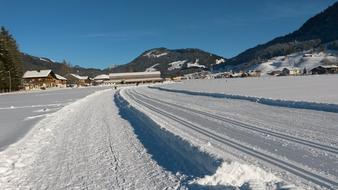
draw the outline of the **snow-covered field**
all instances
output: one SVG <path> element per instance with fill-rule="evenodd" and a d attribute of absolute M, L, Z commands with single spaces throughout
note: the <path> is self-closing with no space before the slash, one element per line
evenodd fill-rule
<path fill-rule="evenodd" d="M 335 83 L 337 76 L 310 76 L 308 77 L 292 77 L 222 80 L 198 80 L 150 87 L 144 86 L 122 88 L 117 91 L 111 90 L 101 90 L 64 106 L 40 119 L 25 137 L 0 152 L 0 189 L 229 189 L 251 190 L 256 189 L 338 189 L 338 113 L 334 110 L 322 110 L 308 105 L 335 106 L 337 100 L 325 92 L 338 92 L 325 82 Z M 282 106 L 276 103 L 266 103 L 243 97 L 252 97 L 274 101 L 281 98 L 284 103 L 294 104 L 300 100 L 308 106 L 301 110 L 296 106 Z M 318 88 L 305 94 L 301 91 L 311 87 Z M 9 102 L 1 107 L 11 107 Z M 59 101 L 68 99 L 60 97 Z"/>
<path fill-rule="evenodd" d="M 8 145 L 16 141 L 26 134 L 37 122 L 46 116 L 60 109 L 66 105 L 86 96 L 87 95 L 99 90 L 99 88 L 79 88 L 75 89 L 68 89 L 52 90 L 32 92 L 23 92 L 8 94 L 0 94 L 0 132 L 0 150 L 4 149 Z"/>
<path fill-rule="evenodd" d="M 180 83 L 174 83 L 165 87 L 166 89 L 183 90 L 196 92 L 217 93 L 231 95 L 237 95 L 242 96 L 263 98 L 296 101 L 314 102 L 319 103 L 334 104 L 338 104 L 338 83 L 338 75 L 310 75 L 308 76 L 299 76 L 277 77 L 240 78 L 226 79 L 195 80 L 187 80 Z"/>

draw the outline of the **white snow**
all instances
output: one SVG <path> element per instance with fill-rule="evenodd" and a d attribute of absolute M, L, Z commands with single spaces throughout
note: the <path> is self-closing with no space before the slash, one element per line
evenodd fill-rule
<path fill-rule="evenodd" d="M 311 75 L 309 76 L 297 76 L 275 77 L 242 78 L 224 79 L 196 80 L 187 80 L 182 83 L 176 83 L 168 86 L 167 88 L 173 89 L 212 93 L 219 93 L 229 95 L 235 95 L 251 97 L 264 98 L 278 100 L 284 100 L 321 103 L 330 104 L 338 104 L 338 86 L 333 84 L 338 84 L 338 75 Z"/>
<path fill-rule="evenodd" d="M 216 59 L 215 64 L 220 64 L 225 62 L 226 61 L 222 58 L 220 59 Z"/>
<path fill-rule="evenodd" d="M 19 92 L 8 94 L 0 94 L 0 122 L 1 120 L 0 129 L 1 132 L 0 137 L 0 150 L 1 150 L 11 143 L 15 142 L 23 136 L 35 125 L 39 118 L 32 120 L 25 120 L 25 118 L 41 114 L 41 112 L 46 112 L 51 113 L 56 111 L 80 98 L 82 98 L 94 92 L 104 88 L 98 88 L 94 87 L 92 88 L 60 89 L 54 90 L 50 90 L 30 92 Z"/>
<path fill-rule="evenodd" d="M 51 70 L 36 70 L 32 71 L 26 71 L 23 76 L 23 78 L 33 78 L 46 77 L 53 71 Z"/>
<path fill-rule="evenodd" d="M 180 60 L 182 61 L 178 61 L 172 62 L 167 65 L 171 66 L 167 69 L 170 71 L 177 69 L 181 69 L 183 65 L 188 61 L 185 60 Z"/>
<path fill-rule="evenodd" d="M 23 120 L 32 121 L 42 118 L 24 138 L 0 152 L 0 189 L 190 189 L 303 189 L 335 189 L 338 185 L 338 144 L 337 135 L 338 113 L 318 110 L 261 104 L 262 99 L 277 102 L 281 100 L 293 103 L 297 101 L 323 103 L 336 105 L 338 88 L 334 86 L 338 81 L 338 75 L 325 75 L 323 76 L 283 77 L 274 78 L 270 77 L 220 80 L 195 80 L 149 87 L 144 86 L 123 88 L 118 92 L 109 89 L 93 93 L 52 113 L 53 106 L 45 106 L 65 102 L 49 102 L 64 93 L 53 92 L 38 94 L 30 100 L 28 95 L 24 101 L 22 96 L 1 96 L 0 109 L 2 119 L 19 110 L 32 109 L 28 115 L 24 114 Z M 38 104 L 37 96 L 42 100 L 47 97 L 51 98 L 48 102 Z M 21 102 L 17 102 L 17 97 L 21 97 Z M 68 91 L 75 93 L 79 91 Z"/>
<path fill-rule="evenodd" d="M 203 65 L 200 65 L 199 63 L 199 59 L 195 59 L 197 60 L 193 63 L 187 63 L 187 68 L 196 67 L 203 68 L 207 68 Z"/>
<path fill-rule="evenodd" d="M 168 54 L 168 52 L 164 52 L 162 53 L 156 54 L 157 51 L 155 50 L 153 51 L 151 51 L 145 54 L 144 56 L 146 56 L 150 58 L 158 58 L 164 56 Z"/>
<path fill-rule="evenodd" d="M 99 75 L 93 78 L 93 80 L 109 80 L 109 75 L 104 74 L 100 74 L 102 75 Z"/>
<path fill-rule="evenodd" d="M 39 59 L 42 61 L 49 62 L 50 62 L 50 61 L 44 58 L 40 57 Z"/>
<path fill-rule="evenodd" d="M 158 71 L 155 67 L 159 65 L 158 63 L 156 64 L 155 64 L 145 70 L 145 72 L 153 72 Z"/>
<path fill-rule="evenodd" d="M 119 116 L 119 112 L 112 102 L 112 90 L 99 91 L 65 107 L 42 120 L 21 140 L 0 153 L 0 183 L 1 189 L 123 189 L 149 189 L 149 187 L 156 189 L 173 189 L 178 185 L 179 181 L 177 177 L 170 173 L 165 171 L 154 162 L 137 139 L 130 124 Z"/>
<path fill-rule="evenodd" d="M 333 188 L 337 185 L 338 169 L 336 165 L 338 149 L 337 132 L 338 112 L 315 111 L 310 109 L 297 109 L 285 107 L 265 105 L 250 101 L 222 97 L 215 94 L 203 95 L 194 94 L 188 92 L 199 91 L 210 93 L 215 92 L 219 93 L 220 86 L 227 84 L 225 80 L 192 80 L 186 82 L 160 86 L 161 88 L 173 90 L 169 91 L 141 87 L 134 90 L 123 90 L 122 94 L 132 106 L 144 113 L 166 130 L 181 137 L 200 149 L 225 160 L 225 163 L 212 174 L 191 181 L 191 185 L 196 184 L 207 186 L 252 189 L 258 188 L 282 189 L 288 187 L 298 189 L 328 189 Z M 251 92 L 244 87 L 248 85 L 257 85 L 250 88 L 254 89 L 261 85 L 262 89 L 256 90 L 266 92 L 266 98 L 271 95 L 268 89 L 277 88 L 274 80 L 264 84 L 248 82 L 251 78 L 241 82 L 239 87 L 245 92 Z M 294 82 L 290 76 L 289 79 L 278 79 L 284 80 L 285 86 L 290 91 L 294 90 Z M 312 79 L 308 78 L 304 84 L 311 86 Z M 318 182 L 319 179 L 325 179 L 327 182 Z M 219 81 L 221 85 L 215 86 Z M 279 182 L 279 178 L 284 181 Z M 182 91 L 174 91 L 178 89 Z"/>
<path fill-rule="evenodd" d="M 206 176 L 202 178 L 197 179 L 191 183 L 197 183 L 197 184 L 213 186 L 222 185 L 227 185 L 241 187 L 247 183 L 256 184 L 266 190 L 268 187 L 273 185 L 273 182 L 277 182 L 282 181 L 272 174 L 267 172 L 260 168 L 255 166 L 244 164 L 239 163 L 235 161 L 233 162 L 224 162 L 217 170 L 215 174 L 210 176 Z"/>

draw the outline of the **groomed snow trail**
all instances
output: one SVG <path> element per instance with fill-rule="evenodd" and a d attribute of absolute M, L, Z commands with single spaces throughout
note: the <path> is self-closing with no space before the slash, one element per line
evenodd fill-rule
<path fill-rule="evenodd" d="M 133 105 L 145 113 L 170 131 L 183 137 L 197 146 L 206 147 L 205 149 L 215 154 L 236 159 L 266 168 L 288 182 L 296 184 L 307 189 L 336 189 L 338 185 L 338 163 L 337 130 L 338 114 L 334 113 L 268 106 L 246 101 L 187 95 L 183 93 L 165 92 L 158 90 L 141 87 L 136 89 L 129 89 L 122 91 L 122 95 Z"/>
<path fill-rule="evenodd" d="M 120 117 L 118 109 L 113 103 L 113 90 L 106 90 L 97 92 L 66 107 L 40 121 L 23 139 L 7 148 L 6 150 L 0 153 L 0 185 L 1 189 L 175 189 L 179 184 L 179 179 L 174 175 L 169 172 L 163 170 L 151 157 L 137 138 L 132 128 L 129 123 Z"/>

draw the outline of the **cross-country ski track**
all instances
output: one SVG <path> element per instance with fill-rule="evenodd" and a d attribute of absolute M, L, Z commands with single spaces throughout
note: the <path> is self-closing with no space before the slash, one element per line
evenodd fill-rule
<path fill-rule="evenodd" d="M 122 88 L 116 91 L 109 89 L 95 92 L 50 114 L 42 119 L 20 140 L 0 152 L 0 189 L 239 189 L 243 190 L 258 189 L 338 189 L 338 152 L 337 131 L 335 125 L 338 121 L 338 113 L 265 105 L 250 101 L 215 97 L 168 91 L 142 86 Z"/>

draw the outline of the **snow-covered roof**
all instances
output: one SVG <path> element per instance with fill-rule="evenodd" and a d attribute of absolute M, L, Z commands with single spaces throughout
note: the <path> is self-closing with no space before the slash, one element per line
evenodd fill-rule
<path fill-rule="evenodd" d="M 105 74 L 100 74 L 102 75 L 99 75 L 95 77 L 94 76 L 94 80 L 108 80 L 109 78 L 109 76 Z"/>
<path fill-rule="evenodd" d="M 119 73 L 110 73 L 109 75 L 110 79 L 112 77 L 116 77 L 131 76 L 138 76 L 145 75 L 143 76 L 155 75 L 159 75 L 161 74 L 160 71 L 155 71 L 151 72 L 135 72 Z"/>
<path fill-rule="evenodd" d="M 127 79 L 123 81 L 125 82 L 135 82 L 150 81 L 162 81 L 163 79 L 158 77 L 156 78 L 148 78 L 134 79 Z"/>
<path fill-rule="evenodd" d="M 86 80 L 90 77 L 86 76 L 82 76 L 75 74 L 69 74 L 72 76 L 80 80 Z"/>
<path fill-rule="evenodd" d="M 68 80 L 66 78 L 60 75 L 56 74 L 55 75 L 58 80 Z"/>
<path fill-rule="evenodd" d="M 338 66 L 334 65 L 323 65 L 320 67 L 327 68 L 338 68 Z"/>
<path fill-rule="evenodd" d="M 41 78 L 48 77 L 48 75 L 53 71 L 51 70 L 34 70 L 32 71 L 26 71 L 23 76 L 23 78 Z"/>

